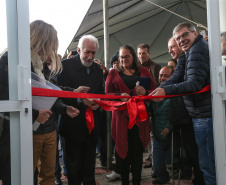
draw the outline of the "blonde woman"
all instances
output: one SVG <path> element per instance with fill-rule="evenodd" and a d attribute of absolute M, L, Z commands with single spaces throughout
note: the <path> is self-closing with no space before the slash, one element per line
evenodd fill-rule
<path fill-rule="evenodd" d="M 39 174 L 38 179 L 38 184 L 47 185 L 54 185 L 55 179 L 56 148 L 56 127 L 57 113 L 64 114 L 68 114 L 71 118 L 75 117 L 79 114 L 79 110 L 71 106 L 67 106 L 59 100 L 57 100 L 51 109 L 52 110 L 44 109 L 38 111 L 33 109 L 33 122 L 36 121 L 40 123 L 40 125 L 36 131 L 33 131 L 33 166 L 34 172 L 37 165 L 38 165 Z M 48 75 L 53 76 L 60 72 L 62 68 L 61 62 L 57 54 L 58 47 L 58 43 L 57 32 L 53 26 L 44 22 L 45 21 L 37 20 L 30 23 L 30 36 L 32 72 L 36 73 L 40 78 L 48 80 L 50 79 Z M 51 60 L 52 67 L 50 71 L 46 63 Z"/>

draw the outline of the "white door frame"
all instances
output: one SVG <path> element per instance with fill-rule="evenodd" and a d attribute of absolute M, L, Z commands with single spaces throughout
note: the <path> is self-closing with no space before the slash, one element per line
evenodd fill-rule
<path fill-rule="evenodd" d="M 6 0 L 7 16 L 8 43 L 9 71 L 9 101 L 0 101 L 0 112 L 10 112 L 10 123 L 11 155 L 11 177 L 12 185 L 22 185 L 33 184 L 33 158 L 32 135 L 32 118 L 31 95 L 30 72 L 30 40 L 29 17 L 29 0 Z M 219 84 L 219 80 L 225 82 L 223 74 L 225 74 L 225 68 L 221 67 L 220 40 L 219 33 L 220 35 L 219 16 L 219 0 L 207 0 L 208 31 L 211 67 L 211 79 L 213 103 L 213 120 L 214 128 L 215 150 L 217 181 L 217 185 L 224 185 L 226 181 L 226 133 L 225 114 L 226 84 Z M 225 91 L 221 91 L 223 87 Z"/>
<path fill-rule="evenodd" d="M 225 139 L 226 134 L 225 129 L 226 131 L 225 106 L 226 94 L 225 71 L 225 67 L 222 66 L 220 38 L 220 27 L 219 4 L 219 0 L 207 0 L 207 9 L 208 31 L 208 39 L 210 55 L 211 75 L 211 85 L 212 99 L 213 121 L 214 136 L 215 158 L 216 171 L 217 183 L 219 185 L 225 185 L 226 179 L 226 137 Z"/>
<path fill-rule="evenodd" d="M 29 0 L 6 0 L 7 33 L 8 45 L 8 60 L 9 82 L 9 101 L 0 101 L 0 112 L 10 112 L 10 143 L 11 165 L 11 185 L 26 185 L 33 184 L 33 154 L 32 119 L 31 92 L 31 85 L 30 80 L 31 76 L 30 63 L 30 38 L 29 15 Z"/>

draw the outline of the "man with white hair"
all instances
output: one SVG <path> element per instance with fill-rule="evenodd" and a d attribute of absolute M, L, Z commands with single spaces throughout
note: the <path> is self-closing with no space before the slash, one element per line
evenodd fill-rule
<path fill-rule="evenodd" d="M 96 109 L 100 106 L 90 99 L 76 99 L 66 98 L 62 100 L 68 103 L 68 105 L 72 105 L 80 110 L 80 114 L 74 119 L 67 116 L 62 116 L 62 122 L 60 126 L 60 134 L 65 138 L 66 162 L 68 181 L 69 184 L 77 185 L 81 185 L 82 182 L 85 185 L 95 185 L 95 180 L 94 176 L 95 170 L 96 147 L 99 131 L 99 121 L 97 120 L 100 112 Z M 59 81 L 59 85 L 66 86 L 76 89 L 83 89 L 79 92 L 99 94 L 104 94 L 103 76 L 103 72 L 99 65 L 93 62 L 97 51 L 99 46 L 98 40 L 94 36 L 90 35 L 86 35 L 80 38 L 77 49 L 78 53 L 75 57 L 68 59 L 62 61 L 63 70 L 58 79 Z M 89 105 L 92 110 L 93 108 L 94 120 L 95 125 L 91 133 L 89 135 L 89 130 L 86 121 L 86 110 Z"/>

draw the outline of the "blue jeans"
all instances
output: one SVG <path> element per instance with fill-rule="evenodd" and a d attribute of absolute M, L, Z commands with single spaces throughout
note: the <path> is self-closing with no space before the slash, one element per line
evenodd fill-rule
<path fill-rule="evenodd" d="M 56 160 L 55 173 L 55 177 L 61 178 L 61 169 L 62 171 L 61 166 L 59 160 L 59 153 L 58 146 L 59 140 L 59 136 L 57 133 L 57 146 L 56 151 L 57 149 L 56 154 Z"/>
<path fill-rule="evenodd" d="M 204 180 L 206 185 L 216 185 L 216 181 L 215 162 L 214 148 L 213 133 L 213 125 L 212 118 L 196 118 L 198 119 L 192 118 L 195 136 L 195 139 L 198 146 L 199 162 L 200 168 L 203 173 Z"/>
<path fill-rule="evenodd" d="M 163 182 L 165 182 L 169 180 L 169 174 L 166 169 L 166 163 L 165 163 L 167 148 L 168 150 L 170 140 L 169 139 L 164 141 L 159 139 L 158 138 L 154 136 L 153 147 L 153 158 L 154 166 L 153 166 L 155 174 L 156 174 L 158 181 Z"/>
<path fill-rule="evenodd" d="M 59 161 L 59 156 L 58 145 L 59 141 L 60 141 L 62 149 L 62 156 L 63 168 L 63 172 L 66 177 L 67 173 L 67 172 L 65 164 L 65 158 L 64 160 L 65 154 L 65 145 L 64 138 L 58 134 L 57 135 L 57 143 L 56 160 L 55 173 L 55 177 L 61 178 L 59 177 L 61 177 L 61 173 L 62 169 Z M 57 131 L 61 120 L 61 115 L 59 115 L 58 120 Z"/>

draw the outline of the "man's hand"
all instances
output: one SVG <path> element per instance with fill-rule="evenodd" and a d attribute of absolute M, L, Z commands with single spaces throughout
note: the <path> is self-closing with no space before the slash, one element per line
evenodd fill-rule
<path fill-rule="evenodd" d="M 120 99 L 124 102 L 128 102 L 129 98 L 122 98 Z M 126 93 L 122 93 L 121 96 L 130 96 L 130 95 Z"/>
<path fill-rule="evenodd" d="M 99 99 L 94 99 L 84 98 L 82 99 L 81 99 L 84 104 L 88 106 L 91 106 L 89 107 L 93 110 L 95 110 L 100 107 L 99 106 L 94 100 L 101 100 Z"/>
<path fill-rule="evenodd" d="M 73 92 L 87 93 L 90 89 L 90 87 L 86 86 L 79 86 L 76 90 L 75 88 Z"/>
<path fill-rule="evenodd" d="M 39 109 L 39 114 L 36 120 L 38 122 L 41 124 L 44 124 L 49 118 L 52 113 L 50 110 L 45 109 L 41 109 L 40 111 Z"/>
<path fill-rule="evenodd" d="M 66 111 L 67 115 L 68 115 L 72 118 L 73 118 L 77 116 L 79 116 L 77 115 L 81 112 L 76 108 L 75 108 L 72 106 L 67 106 L 67 110 Z"/>
<path fill-rule="evenodd" d="M 146 89 L 145 91 L 144 87 L 140 86 L 136 86 L 135 89 L 136 96 L 137 95 L 145 95 L 146 93 Z"/>
<path fill-rule="evenodd" d="M 99 99 L 92 99 L 88 98 L 85 98 L 81 99 L 84 104 L 88 106 L 91 106 L 96 104 L 97 103 L 93 100 L 101 100 Z"/>
<path fill-rule="evenodd" d="M 170 131 L 169 129 L 165 128 L 161 133 L 161 134 L 164 138 Z"/>
<path fill-rule="evenodd" d="M 207 34 L 204 38 L 204 41 L 205 39 L 208 43 L 208 36 Z"/>
<path fill-rule="evenodd" d="M 108 72 L 107 68 L 102 64 L 100 66 L 103 71 L 103 75 L 106 75 Z"/>
<path fill-rule="evenodd" d="M 166 94 L 164 89 L 162 88 L 156 88 L 156 89 L 149 94 L 149 95 L 156 96 L 165 96 Z M 156 102 L 164 100 L 164 98 L 154 98 L 156 99 L 152 99 L 152 101 L 156 101 Z"/>
<path fill-rule="evenodd" d="M 99 105 L 98 104 L 94 104 L 89 107 L 93 110 L 95 110 L 99 108 Z"/>
<path fill-rule="evenodd" d="M 94 62 L 98 64 L 103 71 L 103 75 L 106 75 L 108 72 L 107 68 L 98 60 L 94 60 Z"/>

